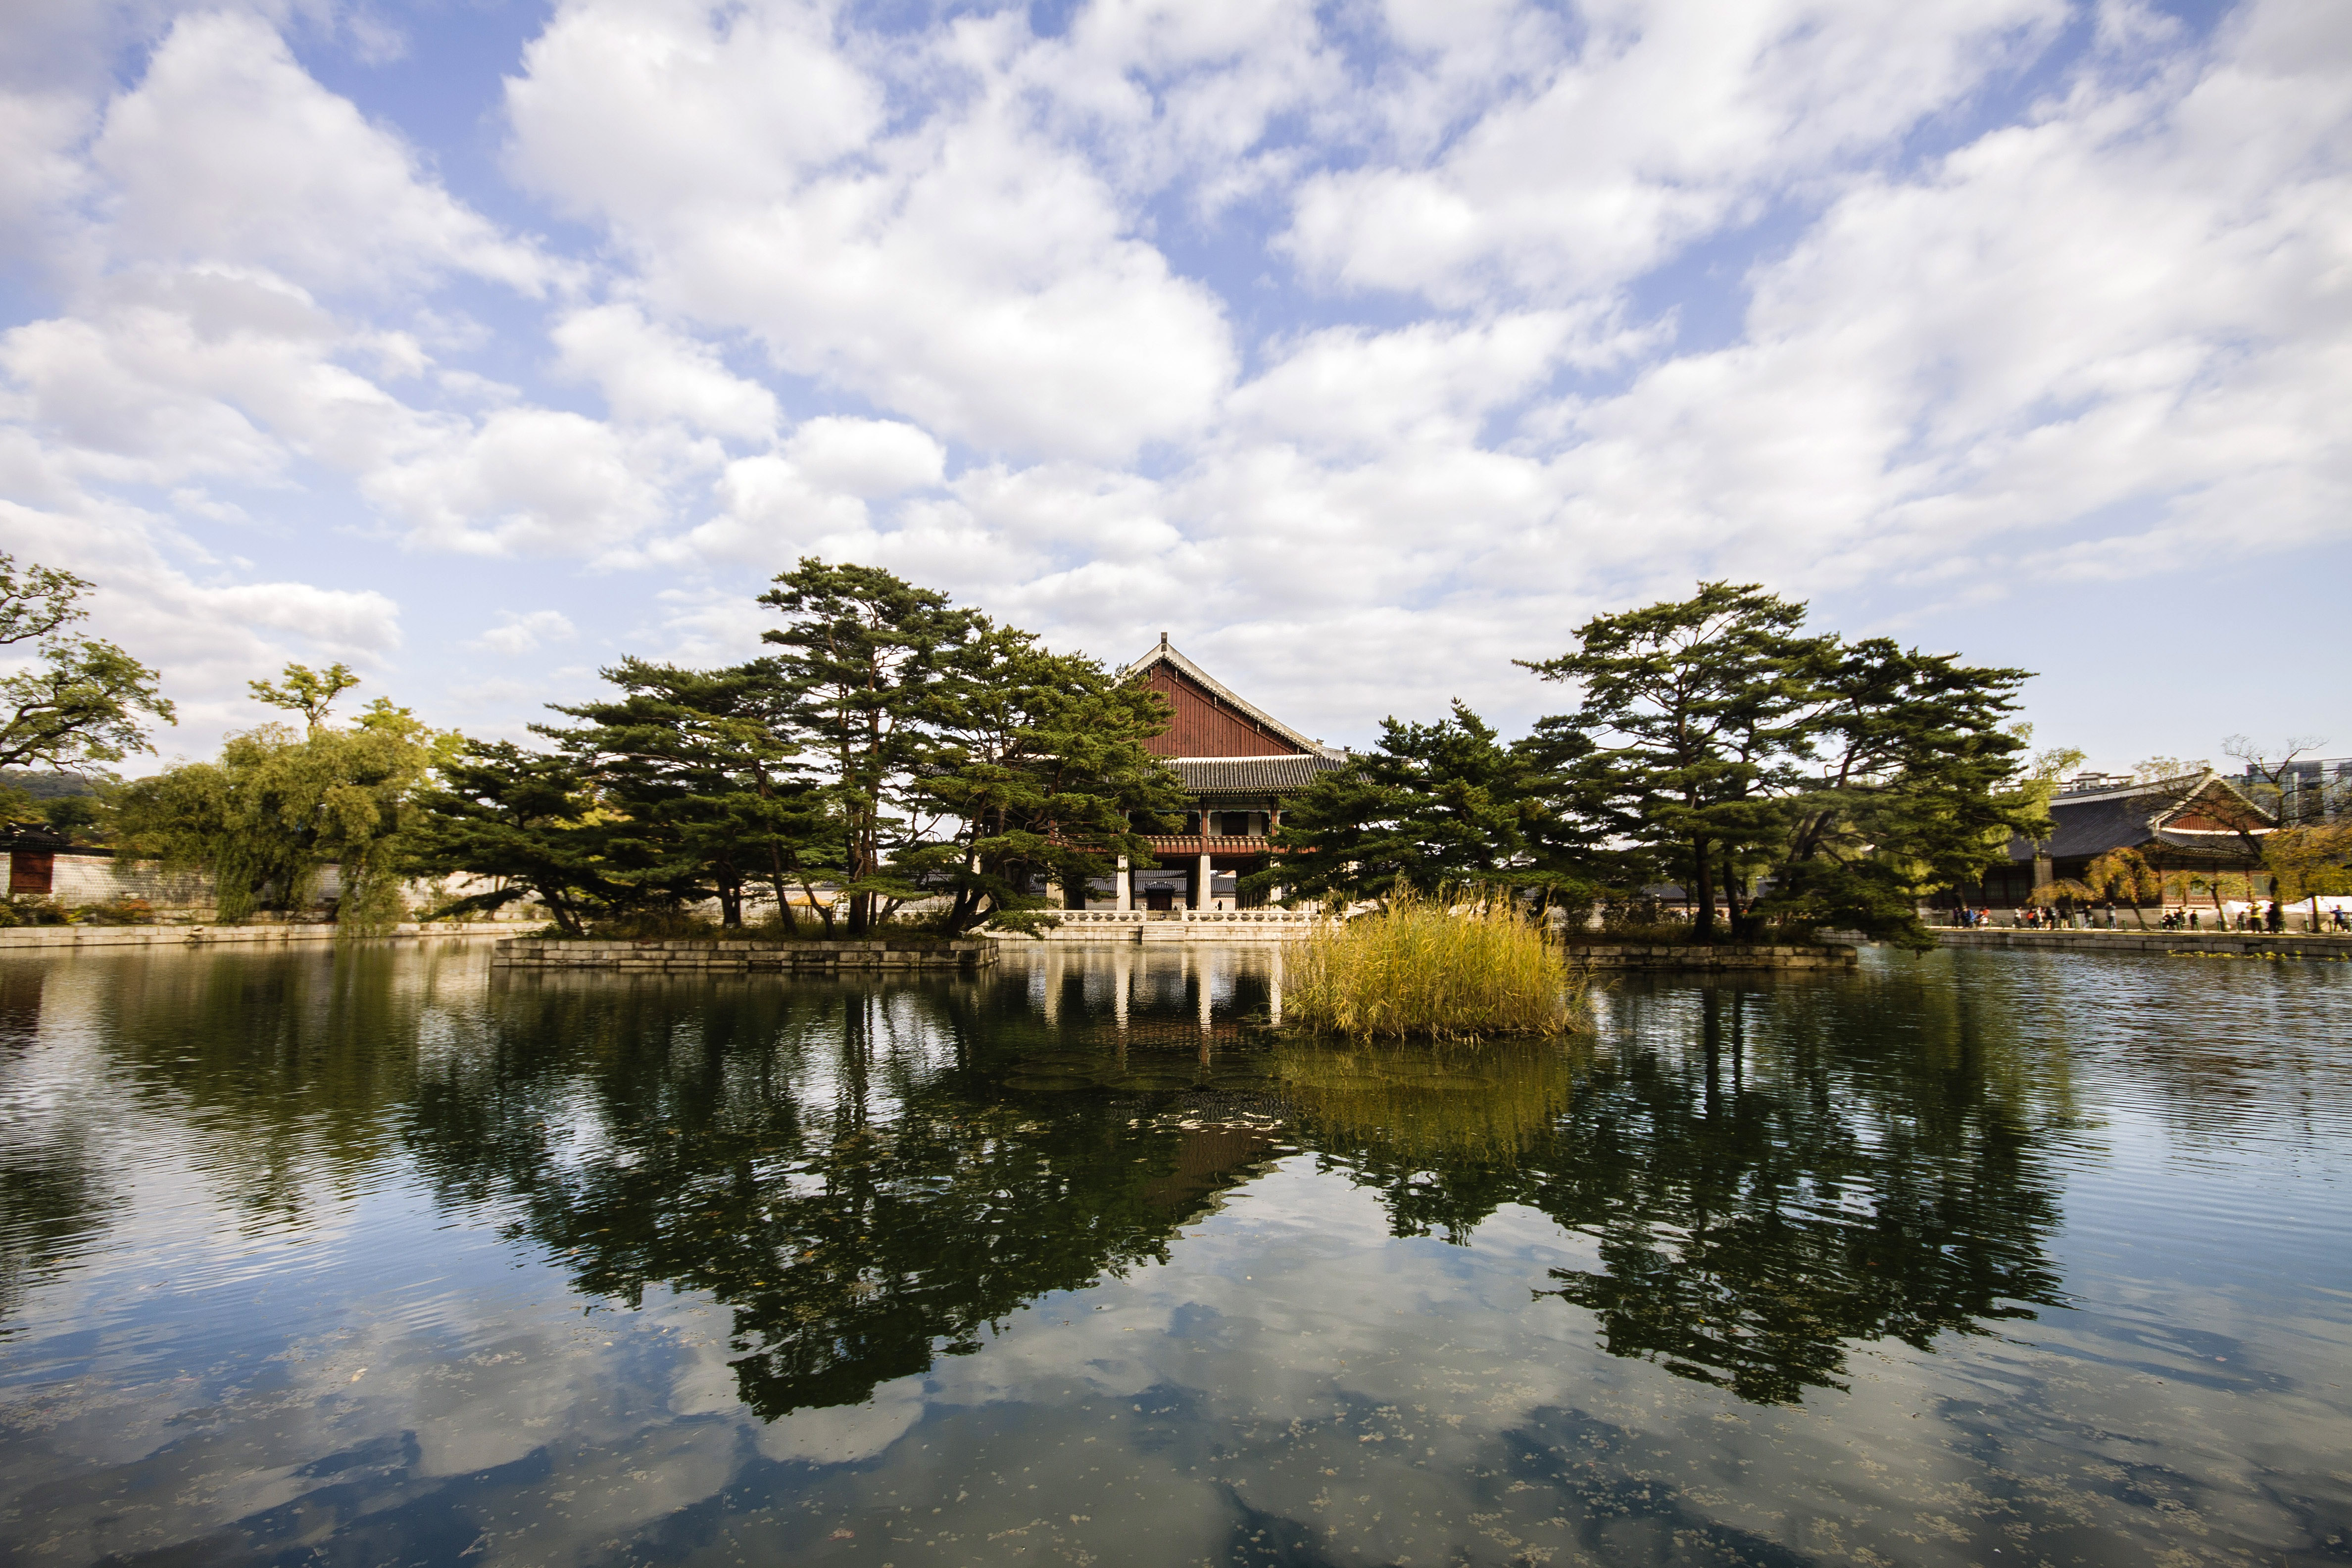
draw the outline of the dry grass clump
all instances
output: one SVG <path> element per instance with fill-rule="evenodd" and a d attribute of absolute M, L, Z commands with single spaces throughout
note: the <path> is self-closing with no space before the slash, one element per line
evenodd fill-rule
<path fill-rule="evenodd" d="M 1285 1022 L 1359 1040 L 1418 1038 L 1465 1043 L 1501 1036 L 1556 1036 L 1569 1032 L 1581 985 L 1564 955 L 1507 897 L 1475 894 L 1430 900 L 1402 894 L 1381 910 L 1320 927 L 1285 952 Z"/>

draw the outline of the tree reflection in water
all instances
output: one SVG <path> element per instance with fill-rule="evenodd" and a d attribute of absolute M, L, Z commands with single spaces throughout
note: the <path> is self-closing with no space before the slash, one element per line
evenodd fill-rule
<path fill-rule="evenodd" d="M 1234 1023 L 1272 1011 L 1267 973 L 1244 968 L 1212 1009 L 1205 969 L 1128 972 L 1108 959 L 957 981 L 860 984 L 621 981 L 591 975 L 493 979 L 484 999 L 480 968 L 355 955 L 128 965 L 105 994 L 121 1073 L 183 1131 L 196 1172 L 248 1215 L 287 1214 L 324 1178 L 348 1190 L 404 1155 L 450 1211 L 485 1208 L 561 1261 L 583 1293 L 636 1304 L 651 1287 L 707 1293 L 730 1310 L 739 1392 L 760 1415 L 864 1401 L 877 1385 L 963 1352 L 1034 1300 L 1166 1258 L 1177 1231 L 1278 1155 L 1307 1151 L 1381 1195 L 1395 1234 L 1465 1240 L 1503 1205 L 1525 1205 L 1591 1239 L 1591 1262 L 1530 1283 L 1593 1314 L 1605 1347 L 1769 1404 L 1839 1384 L 1851 1346 L 1890 1336 L 1924 1347 L 1941 1331 L 1977 1332 L 2055 1300 L 2056 1184 L 2039 1151 L 2068 1117 L 2063 1073 L 1953 987 L 1789 985 L 1767 998 L 1734 986 L 1621 987 L 1601 1040 L 1439 1054 L 1271 1041 Z M 102 1226 L 107 1185 L 64 1136 L 14 1169 L 0 1298 Z M 0 1026 L 39 1016 L 41 994 L 22 985 L 0 994 Z"/>
<path fill-rule="evenodd" d="M 1192 1031 L 1130 1029 L 1113 1072 L 1106 1047 L 1038 1027 L 1019 993 L 955 982 L 898 985 L 616 986 L 593 978 L 545 977 L 500 984 L 496 1060 L 453 1062 L 449 1079 L 419 1086 L 415 1149 L 451 1201 L 504 1196 L 523 1215 L 519 1226 L 567 1259 L 583 1290 L 635 1304 L 650 1285 L 705 1292 L 731 1309 L 740 1394 L 761 1416 L 864 1401 L 879 1383 L 924 1371 L 936 1354 L 975 1352 L 986 1330 L 1045 1292 L 1080 1289 L 1143 1261 L 1165 1261 L 1169 1239 L 1220 1190 L 1251 1172 L 1273 1146 L 1263 1135 L 1158 1114 L 1182 1095 L 1215 1091 L 1220 1069 L 1202 1061 Z"/>
<path fill-rule="evenodd" d="M 1803 996 L 1775 997 L 1773 1037 L 1760 1046 L 1747 1037 L 1750 996 L 1711 985 L 1647 997 L 1618 1048 L 1586 1053 L 1559 1113 L 1502 1152 L 1482 1132 L 1454 1152 L 1401 1151 L 1393 1135 L 1338 1131 L 1310 1117 L 1319 1148 L 1345 1157 L 1384 1197 L 1396 1233 L 1464 1239 L 1501 1204 L 1526 1205 L 1595 1241 L 1595 1268 L 1553 1269 L 1550 1294 L 1592 1311 L 1605 1347 L 1765 1404 L 1797 1401 L 1808 1387 L 1838 1387 L 1850 1345 L 1892 1336 L 1924 1350 L 1939 1331 L 1977 1332 L 2057 1300 L 2058 1273 L 2044 1243 L 2058 1221 L 2057 1180 L 2036 1154 L 2039 1140 L 2067 1119 L 2063 1079 L 2013 1046 L 1990 1047 L 1969 1019 L 1925 1018 L 1895 1039 L 1821 1009 L 1809 1020 Z M 1531 1045 L 1496 1052 L 1484 1068 L 1503 1105 L 1537 1105 L 1559 1091 L 1562 1052 Z"/>

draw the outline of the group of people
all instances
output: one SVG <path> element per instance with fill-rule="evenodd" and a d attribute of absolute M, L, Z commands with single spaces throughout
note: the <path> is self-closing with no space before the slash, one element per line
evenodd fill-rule
<path fill-rule="evenodd" d="M 2202 911 L 2192 908 L 2167 909 L 2160 918 L 2160 928 L 2168 931 L 2211 930 L 2283 933 L 2285 929 L 2285 912 L 2274 899 L 2260 910 L 2251 904 L 2236 915 L 2219 910 L 2210 929 L 2202 922 Z M 2068 918 L 2053 909 L 2030 905 L 2014 910 L 2014 925 L 2022 930 L 2054 930 L 2068 924 Z M 1997 922 L 1990 907 L 1962 908 L 1958 910 L 1958 924 L 1963 928 L 1991 927 Z M 2324 929 L 2342 932 L 2352 931 L 2352 912 L 2340 906 L 2326 910 Z M 2112 904 L 2107 907 L 2105 922 L 2110 928 L 2119 925 Z"/>

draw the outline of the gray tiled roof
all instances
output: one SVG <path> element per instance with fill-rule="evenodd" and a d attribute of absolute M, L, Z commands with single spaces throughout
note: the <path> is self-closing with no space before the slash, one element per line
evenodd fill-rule
<path fill-rule="evenodd" d="M 1257 794 L 1304 789 L 1321 774 L 1346 767 L 1346 761 L 1318 753 L 1255 757 L 1173 759 L 1167 764 L 1176 772 L 1185 789 L 1192 795 Z"/>
<path fill-rule="evenodd" d="M 2208 773 L 2071 796 L 2061 795 L 2048 807 L 2056 830 L 2042 847 L 2022 838 L 2012 838 L 2009 851 L 2012 862 L 2030 861 L 2039 851 L 2056 860 L 2092 858 L 2113 849 L 2159 843 L 2175 847 L 2224 853 L 2242 853 L 2242 841 L 2235 833 L 2175 829 L 2165 825 L 2215 784 L 2244 803 L 2242 793 Z"/>
<path fill-rule="evenodd" d="M 2049 811 L 2056 829 L 2042 851 L 2055 859 L 2096 856 L 2110 849 L 2142 846 L 2157 837 L 2149 819 L 2161 812 L 2166 801 L 2118 794 L 2074 802 L 2060 799 L 2053 803 Z M 2011 859 L 2032 859 L 2037 848 L 2025 840 L 2012 840 Z"/>

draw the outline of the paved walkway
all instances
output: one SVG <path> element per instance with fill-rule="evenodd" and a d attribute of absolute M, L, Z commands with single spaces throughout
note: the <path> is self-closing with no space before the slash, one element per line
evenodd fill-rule
<path fill-rule="evenodd" d="M 2352 934 L 2263 933 L 2167 931 L 2160 930 L 2032 931 L 2011 928 L 1935 929 L 1941 946 L 1988 947 L 2090 952 L 2206 952 L 2284 957 L 2352 957 Z"/>

